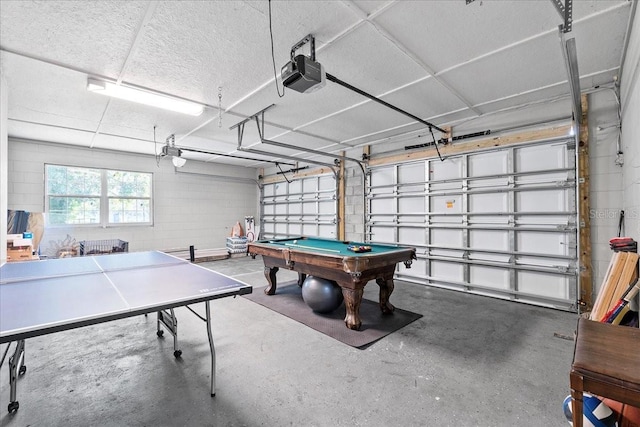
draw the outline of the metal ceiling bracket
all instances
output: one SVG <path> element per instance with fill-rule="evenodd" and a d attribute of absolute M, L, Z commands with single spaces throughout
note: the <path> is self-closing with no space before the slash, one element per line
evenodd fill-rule
<path fill-rule="evenodd" d="M 560 25 L 559 29 L 561 44 L 561 48 L 567 72 L 569 85 L 573 108 L 574 122 L 581 125 L 582 117 L 581 90 L 580 83 L 580 76 L 578 68 L 578 63 L 575 38 L 566 39 L 565 34 Z"/>
<path fill-rule="evenodd" d="M 316 61 L 315 48 L 315 38 L 312 34 L 308 34 L 291 48 L 290 56 L 292 61 L 294 60 L 295 52 L 307 43 L 310 43 L 310 58 L 312 61 Z"/>
<path fill-rule="evenodd" d="M 572 29 L 572 21 L 573 0 L 564 0 L 564 4 L 562 0 L 551 0 L 556 9 L 560 16 L 563 20 L 563 24 L 560 26 L 562 33 L 569 33 Z"/>

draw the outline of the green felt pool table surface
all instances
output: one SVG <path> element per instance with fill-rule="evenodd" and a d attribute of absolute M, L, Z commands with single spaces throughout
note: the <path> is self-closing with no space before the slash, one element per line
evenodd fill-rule
<path fill-rule="evenodd" d="M 260 240 L 254 243 L 269 245 L 273 245 L 274 248 L 306 250 L 322 254 L 344 256 L 353 256 L 358 257 L 369 256 L 392 252 L 406 249 L 406 248 L 394 245 L 389 245 L 337 240 L 312 237 L 297 237 L 295 238 Z M 362 247 L 368 247 L 372 250 L 361 252 L 350 250 L 349 246 Z"/>

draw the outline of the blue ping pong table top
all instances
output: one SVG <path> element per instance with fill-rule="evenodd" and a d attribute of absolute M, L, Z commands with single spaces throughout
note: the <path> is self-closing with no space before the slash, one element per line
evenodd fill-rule
<path fill-rule="evenodd" d="M 0 342 L 4 342 L 155 311 L 163 309 L 235 295 L 252 293 L 251 286 L 216 272 L 161 252 L 135 252 L 131 253 L 8 263 L 0 267 Z"/>
<path fill-rule="evenodd" d="M 148 252 L 137 252 L 117 254 L 88 256 L 67 258 L 49 259 L 40 261 L 7 263 L 0 267 L 0 283 L 6 283 L 47 277 L 68 276 L 95 273 L 99 273 L 103 271 L 120 270 L 151 266 L 169 265 L 187 262 L 185 260 L 157 251 Z"/>

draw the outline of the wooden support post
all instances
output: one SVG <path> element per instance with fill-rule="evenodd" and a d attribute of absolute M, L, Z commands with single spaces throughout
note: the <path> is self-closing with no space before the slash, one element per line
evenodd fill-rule
<path fill-rule="evenodd" d="M 343 159 L 340 163 L 340 167 L 338 177 L 338 181 L 337 186 L 339 195 L 338 202 L 338 213 L 337 211 L 338 219 L 338 239 L 344 242 L 345 238 L 345 226 L 346 198 L 345 191 L 346 187 L 345 170 L 345 162 Z M 344 157 L 345 153 L 343 150 L 340 154 Z"/>
<path fill-rule="evenodd" d="M 588 104 L 587 95 L 583 94 L 581 98 L 582 108 L 582 113 L 581 124 L 579 132 L 578 161 L 578 217 L 579 240 L 580 244 L 578 249 L 579 259 L 580 294 L 578 296 L 578 300 L 583 306 L 583 311 L 588 311 L 592 308 L 593 300 L 593 284 L 591 262 L 591 255 L 592 251 L 591 242 L 590 213 L 590 187 L 589 154 L 588 109 Z"/>

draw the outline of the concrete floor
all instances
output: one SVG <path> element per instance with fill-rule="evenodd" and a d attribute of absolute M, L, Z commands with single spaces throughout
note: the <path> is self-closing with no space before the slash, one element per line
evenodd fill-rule
<path fill-rule="evenodd" d="M 569 371 L 574 341 L 555 337 L 554 333 L 572 336 L 578 316 L 574 314 L 438 289 L 397 281 L 391 301 L 397 307 L 421 313 L 424 317 L 363 350 L 352 348 L 242 297 L 212 301 L 213 329 L 217 355 L 216 397 L 209 397 L 210 356 L 204 323 L 184 308 L 177 309 L 183 359 L 174 359 L 171 338 L 157 339 L 155 315 L 141 316 L 26 340 L 28 372 L 18 382 L 19 411 L 11 416 L 5 411 L 10 398 L 7 369 L 4 365 L 0 377 L 0 426 L 457 426 L 568 426 L 561 409 L 563 400 L 569 393 Z M 260 288 L 266 285 L 261 259 L 246 257 L 201 264 Z M 372 282 L 365 289 L 365 298 L 377 300 L 377 285 Z M 279 271 L 279 282 L 297 277 L 291 271 Z M 203 313 L 203 304 L 193 307 Z"/>

